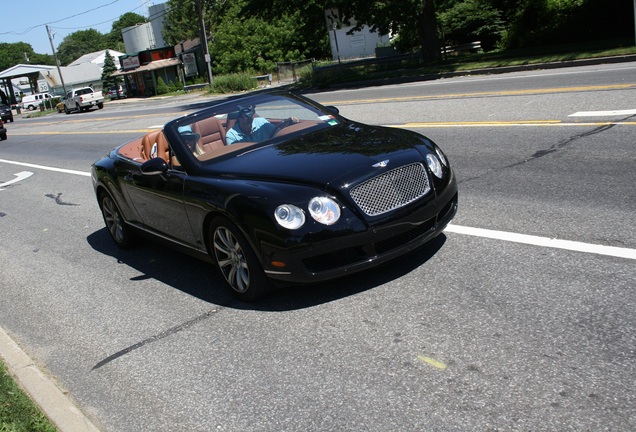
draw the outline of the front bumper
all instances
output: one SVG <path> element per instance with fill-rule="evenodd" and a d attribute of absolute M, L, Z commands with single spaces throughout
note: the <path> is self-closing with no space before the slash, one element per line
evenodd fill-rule
<path fill-rule="evenodd" d="M 457 213 L 458 196 L 454 178 L 439 197 L 398 219 L 392 220 L 381 227 L 370 228 L 360 232 L 344 234 L 341 236 L 291 249 L 280 249 L 264 245 L 262 259 L 265 271 L 271 279 L 288 283 L 308 283 L 325 281 L 369 269 L 395 259 L 416 249 L 438 236 Z M 268 264 L 274 262 L 285 263 L 285 267 L 275 267 Z"/>

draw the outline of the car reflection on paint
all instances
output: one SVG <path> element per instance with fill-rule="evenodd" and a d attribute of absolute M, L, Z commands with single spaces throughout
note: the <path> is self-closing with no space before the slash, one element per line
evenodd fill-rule
<path fill-rule="evenodd" d="M 457 184 L 450 163 L 440 148 L 429 139 L 412 131 L 361 124 L 341 117 L 335 107 L 324 107 L 308 99 L 285 92 L 272 91 L 219 101 L 208 108 L 168 122 L 163 128 L 118 147 L 92 166 L 92 178 L 99 205 L 110 236 L 121 247 L 130 247 L 140 232 L 158 237 L 175 246 L 216 262 L 232 293 L 242 300 L 252 301 L 267 293 L 272 284 L 292 284 L 324 281 L 372 268 L 415 250 L 440 234 L 457 212 Z"/>

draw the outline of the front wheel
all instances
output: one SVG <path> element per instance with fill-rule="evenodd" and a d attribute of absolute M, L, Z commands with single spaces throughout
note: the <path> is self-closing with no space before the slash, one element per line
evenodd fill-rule
<path fill-rule="evenodd" d="M 97 105 L 98 109 L 103 109 L 104 105 L 103 103 L 98 103 Z"/>
<path fill-rule="evenodd" d="M 265 295 L 270 288 L 271 284 L 264 272 L 259 261 L 245 238 L 237 227 L 224 217 L 218 217 L 213 221 L 210 229 L 212 254 L 221 272 L 232 291 L 233 295 L 244 301 L 253 301 Z"/>
<path fill-rule="evenodd" d="M 134 242 L 134 235 L 131 231 L 131 229 L 125 222 L 113 198 L 106 192 L 102 192 L 99 201 L 100 207 L 106 227 L 111 237 L 120 248 L 125 249 L 131 246 Z"/>

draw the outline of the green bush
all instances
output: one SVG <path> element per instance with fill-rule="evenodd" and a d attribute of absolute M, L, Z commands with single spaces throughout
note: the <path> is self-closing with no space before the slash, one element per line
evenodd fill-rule
<path fill-rule="evenodd" d="M 168 86 L 165 82 L 160 76 L 157 80 L 157 86 L 156 91 L 158 95 L 168 94 L 169 90 Z"/>
<path fill-rule="evenodd" d="M 237 74 L 223 75 L 214 77 L 210 92 L 215 93 L 229 93 L 245 91 L 254 89 L 258 87 L 258 81 L 250 75 L 244 73 L 242 74 Z"/>

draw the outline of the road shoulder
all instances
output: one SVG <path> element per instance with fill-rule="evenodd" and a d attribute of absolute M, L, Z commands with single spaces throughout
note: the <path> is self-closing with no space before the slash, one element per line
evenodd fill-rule
<path fill-rule="evenodd" d="M 81 411 L 73 402 L 35 363 L 1 327 L 0 329 L 0 356 L 4 361 L 9 372 L 14 378 L 18 384 L 31 398 L 61 432 L 99 432 L 98 428 Z"/>

